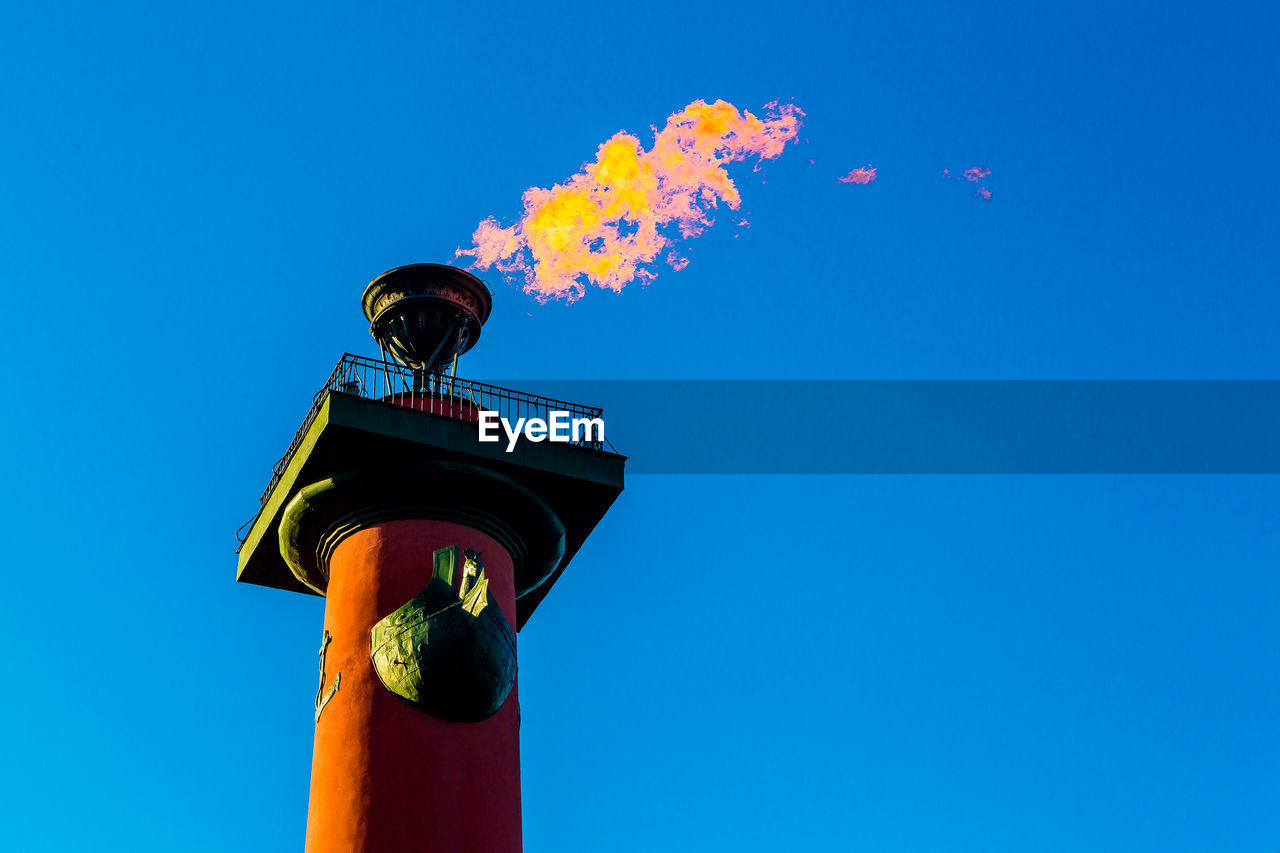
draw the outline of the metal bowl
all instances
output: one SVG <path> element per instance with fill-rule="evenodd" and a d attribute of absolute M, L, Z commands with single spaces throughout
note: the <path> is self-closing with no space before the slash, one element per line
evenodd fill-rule
<path fill-rule="evenodd" d="M 492 307 L 492 294 L 483 281 L 462 269 L 442 264 L 420 263 L 395 268 L 374 279 L 365 289 L 362 300 L 363 311 L 370 324 L 370 331 L 381 348 L 403 364 L 422 370 L 435 370 L 453 355 L 465 353 L 479 340 L 481 328 L 488 318 Z"/>

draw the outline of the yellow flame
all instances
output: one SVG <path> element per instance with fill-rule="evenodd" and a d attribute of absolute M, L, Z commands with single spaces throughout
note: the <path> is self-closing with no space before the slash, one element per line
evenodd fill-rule
<path fill-rule="evenodd" d="M 798 132 L 803 111 L 791 104 L 767 103 L 763 120 L 720 99 L 711 105 L 699 99 L 668 118 L 665 128 L 656 131 L 653 147 L 646 151 L 637 137 L 621 131 L 599 147 L 595 161 L 584 165 L 581 171 L 549 189 L 532 187 L 523 194 L 524 214 L 517 223 L 505 229 L 494 216 L 481 221 L 473 235 L 474 247 L 455 253 L 475 258 L 470 268 L 495 269 L 523 279 L 524 290 L 542 301 L 557 298 L 571 302 L 583 295 L 588 285 L 620 292 L 631 281 L 649 282 L 657 275 L 651 266 L 666 249 L 666 262 L 679 271 L 689 262 L 670 248 L 680 238 L 696 237 L 713 224 L 712 212 L 722 203 L 735 210 L 741 205 L 740 193 L 724 166 L 754 156 L 760 160 L 777 158 Z"/>

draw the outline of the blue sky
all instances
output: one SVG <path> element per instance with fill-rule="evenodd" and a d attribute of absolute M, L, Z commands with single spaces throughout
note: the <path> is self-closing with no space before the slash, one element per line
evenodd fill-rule
<path fill-rule="evenodd" d="M 593 291 L 575 305 L 540 305 L 500 285 L 493 317 L 462 371 L 472 378 L 1278 378 L 1276 14 L 1263 4 L 812 4 L 276 6 L 45 3 L 9 8 L 0 46 L 0 267 L 4 278 L 1 344 L 16 388 L 2 422 L 9 569 L 0 615 L 7 657 L 0 720 L 11 734 L 1 791 L 15 850 L 296 850 L 304 834 L 321 601 L 234 584 L 234 539 L 313 396 L 342 351 L 374 353 L 358 304 L 363 284 L 392 265 L 449 258 L 483 216 L 515 217 L 521 191 L 566 178 L 618 129 L 641 133 L 695 98 L 724 98 L 745 109 L 791 98 L 807 112 L 804 140 L 758 174 L 737 171 L 750 229 L 720 225 L 686 246 L 690 267 L 619 295 Z M 1267 477 L 637 477 L 521 636 L 525 840 L 527 850 L 1274 850 L 1280 842 L 1275 611 L 1278 483 Z M 989 166 L 989 204 L 940 172 Z M 880 174 L 869 186 L 838 185 L 836 177 L 871 161 Z M 803 413 L 774 414 L 771 428 L 804 434 Z"/>

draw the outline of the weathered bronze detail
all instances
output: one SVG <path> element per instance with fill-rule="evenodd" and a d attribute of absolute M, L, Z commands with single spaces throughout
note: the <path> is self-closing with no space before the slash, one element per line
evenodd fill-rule
<path fill-rule="evenodd" d="M 480 553 L 467 549 L 459 572 L 459 548 L 455 546 L 435 551 L 434 576 L 423 591 L 372 627 L 371 656 L 376 673 L 388 690 L 434 716 L 453 722 L 477 722 L 489 718 L 502 707 L 516 679 L 516 645 L 514 632 L 489 589 Z"/>
<path fill-rule="evenodd" d="M 321 647 L 318 653 L 319 659 L 319 684 L 315 700 L 315 723 L 319 721 L 322 711 L 339 689 L 341 673 L 336 673 L 334 681 L 326 693 L 324 689 L 325 677 L 325 664 L 327 653 L 327 649 L 332 640 L 332 634 L 325 629 Z"/>
<path fill-rule="evenodd" d="M 370 331 L 381 348 L 402 363 L 424 371 L 438 371 L 449 357 L 464 353 L 474 346 L 492 308 L 492 297 L 486 285 L 472 274 L 454 267 L 437 264 L 413 264 L 393 269 L 376 278 L 365 290 L 362 300 L 363 311 L 370 322 Z"/>

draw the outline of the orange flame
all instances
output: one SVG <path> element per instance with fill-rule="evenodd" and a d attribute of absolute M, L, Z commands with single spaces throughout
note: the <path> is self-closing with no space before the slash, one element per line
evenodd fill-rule
<path fill-rule="evenodd" d="M 474 248 L 457 250 L 456 256 L 473 256 L 472 268 L 497 270 L 523 278 L 524 290 L 542 301 L 558 298 L 571 302 L 584 295 L 587 284 L 617 292 L 636 279 L 647 284 L 657 276 L 652 267 L 657 257 L 681 238 L 695 238 L 713 224 L 712 212 L 722 203 L 737 211 L 742 199 L 725 166 L 755 155 L 760 161 L 780 157 L 786 144 L 794 141 L 804 112 L 794 105 L 769 103 L 763 120 L 720 99 L 711 105 L 698 99 L 670 117 L 647 152 L 635 135 L 620 131 L 599 147 L 595 160 L 564 182 L 547 189 L 532 187 L 523 194 L 524 214 L 517 223 L 504 229 L 494 216 L 481 221 L 473 235 Z M 678 271 L 688 260 L 670 250 L 666 261 Z"/>
<path fill-rule="evenodd" d="M 837 178 L 837 182 L 852 184 L 867 184 L 875 180 L 877 176 L 877 169 L 868 163 L 864 168 L 856 168 L 851 171 L 845 176 Z"/>
<path fill-rule="evenodd" d="M 976 182 L 986 177 L 991 175 L 991 169 L 983 167 L 974 167 L 964 171 L 964 177 L 970 181 Z"/>

